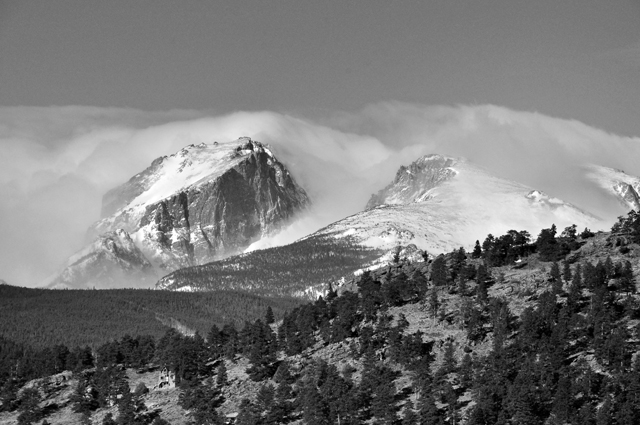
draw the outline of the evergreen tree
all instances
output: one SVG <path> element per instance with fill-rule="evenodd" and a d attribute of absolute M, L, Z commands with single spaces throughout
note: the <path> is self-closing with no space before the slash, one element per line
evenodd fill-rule
<path fill-rule="evenodd" d="M 550 277 L 552 284 L 552 288 L 553 292 L 557 294 L 562 292 L 562 279 L 560 269 L 558 263 L 554 261 L 552 264 L 550 271 Z"/>
<path fill-rule="evenodd" d="M 118 403 L 118 410 L 117 425 L 134 425 L 137 423 L 136 418 L 136 402 L 132 393 L 130 392 L 128 383 L 124 382 L 124 385 L 121 385 L 119 391 L 122 396 Z"/>
<path fill-rule="evenodd" d="M 556 234 L 556 226 L 552 224 L 552 227 L 548 229 L 542 229 L 536 241 L 536 247 L 541 261 L 556 261 L 558 257 L 559 250 L 558 243 L 555 236 Z"/>
<path fill-rule="evenodd" d="M 217 370 L 217 374 L 216 381 L 217 385 L 221 387 L 227 385 L 228 383 L 227 370 L 226 365 L 224 360 L 223 359 Z"/>
<path fill-rule="evenodd" d="M 473 362 L 472 357 L 466 352 L 462 359 L 459 370 L 460 379 L 460 383 L 463 387 L 470 388 L 473 382 Z"/>
<path fill-rule="evenodd" d="M 437 317 L 438 312 L 440 305 L 440 303 L 438 295 L 438 288 L 434 285 L 431 289 L 429 295 L 429 306 L 431 313 L 434 318 Z"/>
<path fill-rule="evenodd" d="M 265 316 L 265 323 L 268 325 L 270 325 L 274 323 L 275 321 L 274 314 L 272 309 L 271 306 L 268 306 L 267 309 Z"/>
<path fill-rule="evenodd" d="M 551 414 L 562 423 L 567 422 L 572 414 L 572 403 L 571 399 L 572 395 L 571 386 L 571 381 L 566 370 L 561 371 L 555 396 L 554 397 Z"/>
<path fill-rule="evenodd" d="M 413 407 L 413 403 L 407 403 L 403 411 L 402 425 L 415 425 L 419 423 L 419 417 Z"/>
<path fill-rule="evenodd" d="M 19 425 L 26 424 L 30 424 L 38 421 L 43 417 L 42 409 L 38 406 L 41 400 L 41 396 L 38 390 L 32 387 L 23 390 L 20 397 L 19 412 L 20 412 L 17 418 Z"/>
<path fill-rule="evenodd" d="M 448 279 L 447 274 L 446 261 L 444 255 L 440 255 L 433 260 L 431 267 L 431 280 L 434 286 L 446 286 Z"/>
<path fill-rule="evenodd" d="M 256 395 L 256 403 L 259 408 L 264 412 L 268 411 L 272 408 L 275 403 L 275 390 L 274 386 L 270 383 L 266 383 L 261 386 L 258 391 Z"/>
<path fill-rule="evenodd" d="M 431 392 L 427 389 L 425 392 L 424 389 L 422 395 L 420 399 L 419 410 L 420 424 L 429 424 L 440 425 L 444 423 L 442 415 L 436 406 L 435 401 Z"/>
<path fill-rule="evenodd" d="M 456 371 L 457 367 L 457 362 L 455 356 L 455 347 L 452 340 L 448 340 L 444 348 L 444 352 L 442 364 L 438 372 L 438 376 L 443 376 Z"/>
<path fill-rule="evenodd" d="M 248 398 L 243 398 L 240 404 L 238 415 L 236 419 L 236 425 L 256 425 L 260 423 L 261 416 L 260 411 L 257 405 L 249 400 Z"/>
<path fill-rule="evenodd" d="M 476 274 L 476 281 L 477 285 L 476 290 L 476 295 L 479 301 L 486 302 L 488 297 L 487 288 L 488 273 L 484 265 L 482 264 L 478 266 Z"/>
<path fill-rule="evenodd" d="M 570 282 L 572 278 L 572 274 L 571 269 L 569 262 L 565 260 L 563 263 L 563 277 L 565 282 L 568 283 Z"/>
<path fill-rule="evenodd" d="M 118 424 L 114 418 L 113 419 L 113 414 L 110 412 L 108 412 L 103 419 L 102 424 L 103 425 L 116 425 Z"/>
<path fill-rule="evenodd" d="M 482 249 L 480 245 L 479 240 L 476 240 L 474 248 L 472 252 L 471 257 L 475 259 L 481 258 L 482 254 Z"/>

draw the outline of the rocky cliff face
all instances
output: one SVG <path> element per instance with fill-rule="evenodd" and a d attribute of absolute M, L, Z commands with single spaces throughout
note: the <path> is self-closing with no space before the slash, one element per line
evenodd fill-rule
<path fill-rule="evenodd" d="M 221 258 L 240 252 L 259 238 L 275 232 L 298 212 L 309 204 L 308 196 L 266 146 L 249 138 L 243 138 L 226 143 L 191 145 L 173 155 L 156 159 L 151 166 L 122 185 L 106 194 L 103 200 L 103 218 L 90 229 L 90 236 L 119 228 L 127 230 L 151 262 L 165 270 L 172 270 Z"/>
<path fill-rule="evenodd" d="M 146 169 L 122 185 L 108 192 L 103 199 L 102 218 L 89 229 L 87 237 L 92 243 L 82 251 L 85 259 L 70 262 L 64 272 L 54 280 L 54 285 L 79 286 L 70 282 L 93 281 L 92 273 L 103 273 L 98 263 L 106 260 L 105 273 L 121 266 L 126 274 L 133 269 L 128 266 L 128 258 L 118 262 L 110 257 L 122 254 L 129 256 L 134 250 L 109 250 L 103 247 L 116 231 L 121 243 L 125 237 L 144 261 L 133 262 L 146 271 L 147 264 L 160 275 L 183 267 L 200 264 L 241 252 L 252 243 L 262 237 L 276 232 L 310 203 L 305 191 L 298 186 L 282 163 L 277 160 L 268 147 L 249 138 L 241 138 L 231 142 L 187 146 L 175 154 L 158 158 Z M 140 285 L 148 286 L 146 280 Z"/>
<path fill-rule="evenodd" d="M 380 205 L 384 205 L 405 204 L 413 202 L 420 202 L 429 199 L 430 191 L 444 182 L 456 176 L 457 172 L 453 167 L 456 163 L 456 159 L 435 154 L 422 157 L 408 166 L 401 166 L 394 179 L 388 186 L 381 190 L 376 194 L 372 195 L 365 209 L 370 209 Z"/>
<path fill-rule="evenodd" d="M 151 287 L 157 278 L 151 264 L 136 245 L 127 232 L 120 230 L 107 232 L 99 236 L 90 244 L 70 258 L 66 267 L 48 286 L 57 289 L 62 289 L 66 288 L 75 289 L 95 288 L 100 289 L 134 287 Z"/>

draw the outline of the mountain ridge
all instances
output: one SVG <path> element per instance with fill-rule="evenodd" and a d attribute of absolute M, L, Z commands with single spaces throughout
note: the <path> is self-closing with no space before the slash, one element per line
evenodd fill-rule
<path fill-rule="evenodd" d="M 304 189 L 297 184 L 284 165 L 277 160 L 268 146 L 243 136 L 235 141 L 209 144 L 189 145 L 172 155 L 157 158 L 151 165 L 122 185 L 106 193 L 103 199 L 102 217 L 86 233 L 93 241 L 88 246 L 95 246 L 103 235 L 114 232 L 127 236 L 158 275 L 184 267 L 204 263 L 240 252 L 260 238 L 277 232 L 299 213 L 309 206 L 310 200 Z M 89 271 L 71 272 L 78 260 L 72 257 L 65 270 L 69 282 L 76 275 L 81 280 L 90 275 Z M 150 286 L 145 281 L 136 286 Z M 70 285 L 79 288 L 81 282 Z"/>

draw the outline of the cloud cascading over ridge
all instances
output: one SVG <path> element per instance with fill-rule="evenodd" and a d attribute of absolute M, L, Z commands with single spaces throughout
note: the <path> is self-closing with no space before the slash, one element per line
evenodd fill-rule
<path fill-rule="evenodd" d="M 493 105 L 444 107 L 387 102 L 370 105 L 356 113 L 333 113 L 328 116 L 310 118 L 275 112 L 240 112 L 219 116 L 197 111 L 146 112 L 137 110 L 84 107 L 0 108 L 0 246 L 0 277 L 13 284 L 35 286 L 61 266 L 67 257 L 83 245 L 86 228 L 99 217 L 102 194 L 145 168 L 158 156 L 172 154 L 187 144 L 231 140 L 245 135 L 272 145 L 276 154 L 309 193 L 316 206 L 312 214 L 293 228 L 280 242 L 287 242 L 363 208 L 369 196 L 389 182 L 400 165 L 405 165 L 430 152 L 465 157 L 503 177 L 518 181 L 566 200 L 610 220 L 620 211 L 610 207 L 611 198 L 595 196 L 584 183 L 581 166 L 585 163 L 594 163 L 624 170 L 629 174 L 640 175 L 640 139 L 616 136 L 578 122 L 552 118 L 538 113 L 514 111 Z"/>

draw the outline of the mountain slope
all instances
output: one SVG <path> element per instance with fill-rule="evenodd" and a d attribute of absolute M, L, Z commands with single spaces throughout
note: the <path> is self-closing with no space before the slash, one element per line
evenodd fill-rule
<path fill-rule="evenodd" d="M 338 221 L 288 246 L 245 254 L 222 261 L 177 271 L 162 278 L 155 287 L 163 289 L 184 290 L 207 290 L 223 288 L 246 289 L 267 294 L 279 293 L 297 296 L 326 291 L 329 283 L 351 276 L 365 268 L 374 269 L 389 261 L 399 246 L 406 247 L 399 255 L 421 259 L 421 249 L 433 255 L 463 247 L 471 248 L 474 240 L 483 240 L 488 233 L 503 234 L 510 230 L 525 230 L 535 237 L 548 223 L 555 223 L 559 229 L 575 224 L 580 228 L 597 226 L 601 223 L 597 218 L 567 203 L 520 184 L 495 177 L 463 159 L 428 154 L 407 167 L 401 167 L 392 183 L 371 198 L 366 210 Z M 321 259 L 326 252 L 335 252 L 350 260 L 321 274 L 309 273 L 301 277 L 296 271 L 317 268 L 324 271 Z M 269 270 L 264 276 L 251 270 Z"/>
<path fill-rule="evenodd" d="M 93 243 L 87 246 L 69 259 L 66 268 L 50 282 L 48 286 L 55 289 L 76 289 L 93 288 L 98 289 L 136 287 L 149 287 L 156 278 L 155 272 L 151 264 L 136 245 L 128 233 L 121 229 L 110 231 L 98 236 Z"/>
<path fill-rule="evenodd" d="M 103 198 L 102 218 L 89 229 L 87 237 L 100 239 L 103 235 L 114 231 L 131 239 L 147 261 L 159 275 L 183 267 L 200 264 L 241 252 L 256 240 L 276 232 L 309 204 L 308 196 L 266 146 L 249 138 L 242 138 L 231 142 L 187 146 L 175 154 L 158 158 L 146 169 L 121 186 L 109 191 Z M 62 283 L 72 287 L 81 287 L 92 280 L 92 272 L 105 269 L 112 271 L 111 266 L 101 265 L 87 267 L 77 262 L 77 257 L 92 256 L 94 264 L 101 260 L 100 250 L 90 253 L 92 248 L 87 247 L 71 260 L 62 275 L 56 278 L 54 284 Z M 149 287 L 148 282 L 134 277 L 126 281 L 136 287 Z M 127 266 L 120 270 L 125 277 L 131 268 Z M 113 263 L 125 266 L 125 260 Z"/>
<path fill-rule="evenodd" d="M 273 155 L 267 147 L 249 138 L 242 138 L 226 143 L 191 145 L 173 155 L 156 159 L 151 166 L 121 186 L 107 193 L 103 200 L 103 218 L 92 227 L 89 233 L 100 233 L 118 228 L 127 230 L 152 262 L 162 268 L 171 270 L 188 265 L 198 264 L 239 252 L 260 237 L 277 231 L 283 223 L 307 205 L 309 201 L 305 191 L 297 185 L 286 169 Z"/>
<path fill-rule="evenodd" d="M 446 252 L 461 246 L 469 247 L 470 241 L 481 240 L 489 233 L 502 234 L 509 230 L 527 230 L 534 236 L 549 223 L 554 223 L 561 229 L 572 224 L 582 228 L 602 225 L 598 218 L 568 203 L 521 184 L 497 177 L 461 158 L 454 158 L 437 155 L 428 155 L 419 159 L 407 167 L 401 167 L 392 183 L 370 199 L 366 210 L 329 225 L 308 237 L 329 236 L 338 239 L 347 235 L 363 245 L 388 250 L 397 245 L 415 244 L 431 253 Z"/>

